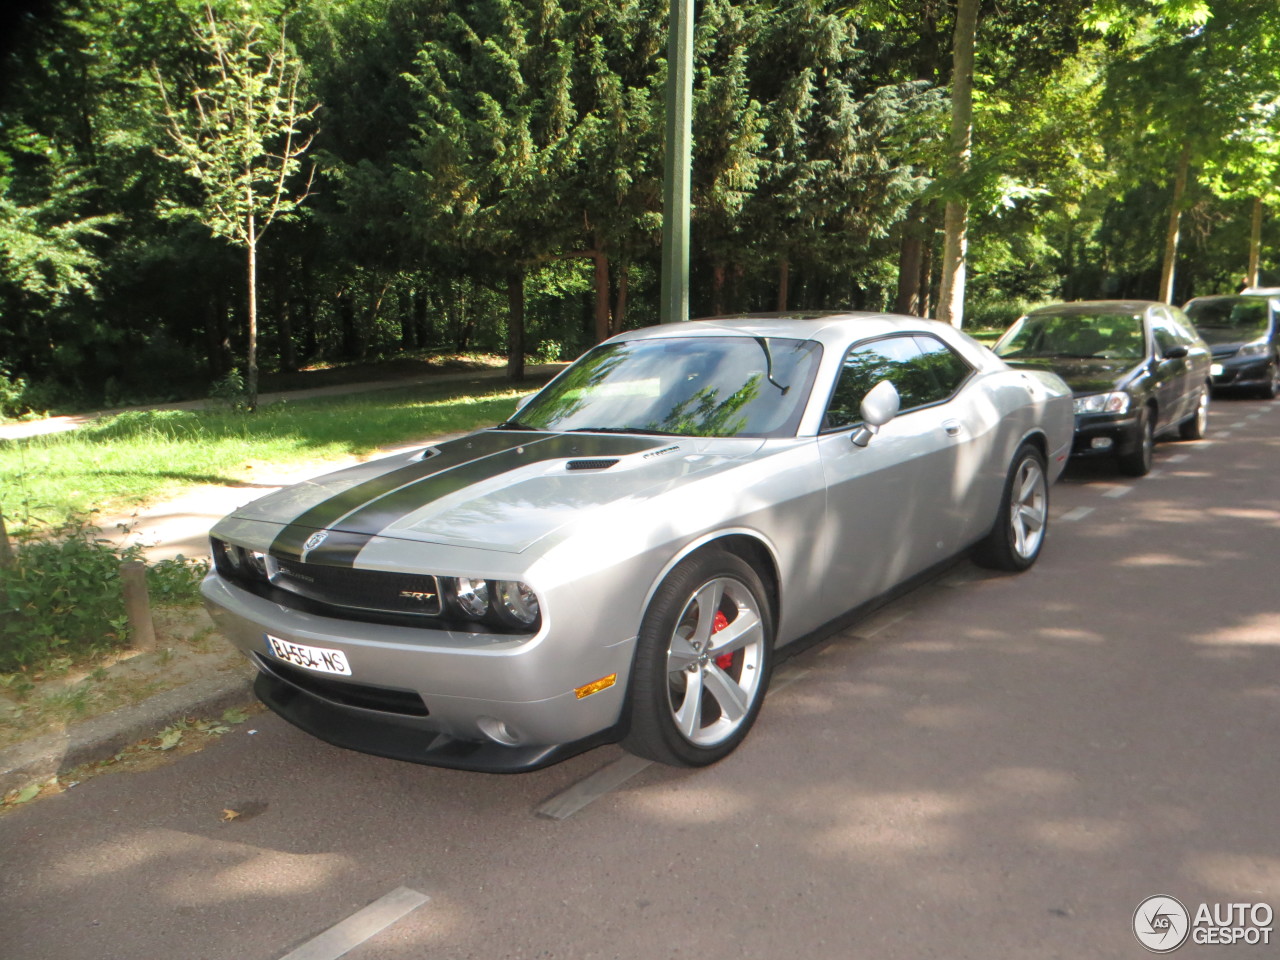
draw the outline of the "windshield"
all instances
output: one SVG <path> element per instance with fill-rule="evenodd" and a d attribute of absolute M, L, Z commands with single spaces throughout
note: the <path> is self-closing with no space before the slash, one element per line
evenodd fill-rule
<path fill-rule="evenodd" d="M 1266 336 L 1269 328 L 1269 304 L 1265 298 L 1220 297 L 1197 300 L 1187 304 L 1186 312 L 1204 339 L 1210 343 L 1225 343 L 1256 340 Z"/>
<path fill-rule="evenodd" d="M 1142 320 L 1140 315 L 1113 313 L 1071 313 L 1058 315 L 1029 315 L 1019 320 L 997 345 L 995 352 L 1004 359 L 1053 358 L 1085 359 L 1090 358 L 1138 360 L 1146 354 Z"/>
<path fill-rule="evenodd" d="M 748 436 L 761 437 L 793 435 L 802 414 L 821 355 L 821 346 L 814 341 L 742 336 L 688 336 L 618 342 L 599 346 L 584 355 L 529 402 L 507 426 L 541 430 L 628 432 L 720 437 Z"/>

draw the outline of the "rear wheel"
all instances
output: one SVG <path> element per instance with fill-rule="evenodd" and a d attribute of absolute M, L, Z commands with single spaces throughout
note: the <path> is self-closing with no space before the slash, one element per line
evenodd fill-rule
<path fill-rule="evenodd" d="M 622 745 L 632 753 L 675 766 L 703 766 L 727 756 L 743 741 L 758 715 L 768 683 L 772 663 L 773 623 L 765 588 L 757 572 L 741 558 L 720 550 L 707 550 L 685 560 L 667 576 L 652 600 L 641 625 L 628 703 L 628 731 Z"/>
<path fill-rule="evenodd" d="M 1139 415 L 1136 442 L 1131 450 L 1118 456 L 1118 462 L 1121 472 L 1134 477 L 1144 476 L 1151 470 L 1155 439 L 1155 422 L 1150 407 L 1143 407 Z"/>
<path fill-rule="evenodd" d="M 1029 568 L 1038 557 L 1047 530 L 1049 495 L 1043 455 L 1032 444 L 1023 444 L 1016 454 L 1007 479 L 997 519 L 992 529 L 975 550 L 973 558 L 979 565 L 995 569 L 1019 572 Z"/>
<path fill-rule="evenodd" d="M 1179 425 L 1179 436 L 1185 440 L 1196 440 L 1203 439 L 1207 430 L 1210 395 L 1207 387 L 1200 397 L 1194 414 Z"/>

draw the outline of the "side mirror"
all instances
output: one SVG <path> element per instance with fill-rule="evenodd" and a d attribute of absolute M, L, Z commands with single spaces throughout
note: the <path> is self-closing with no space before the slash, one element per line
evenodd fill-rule
<path fill-rule="evenodd" d="M 1184 358 L 1188 355 L 1189 351 L 1187 347 L 1183 345 L 1175 345 L 1164 351 L 1163 357 L 1166 359 L 1179 359 Z"/>
<path fill-rule="evenodd" d="M 860 412 L 864 423 L 851 436 L 851 440 L 854 445 L 865 447 L 882 426 L 894 418 L 898 414 L 900 407 L 900 397 L 894 385 L 887 379 L 875 385 L 864 397 L 860 406 Z"/>

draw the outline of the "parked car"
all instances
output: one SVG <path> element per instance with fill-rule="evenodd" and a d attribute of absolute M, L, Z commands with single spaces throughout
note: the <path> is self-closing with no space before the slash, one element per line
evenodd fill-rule
<path fill-rule="evenodd" d="M 1215 391 L 1251 391 L 1271 400 L 1280 394 L 1280 296 L 1252 295 L 1196 297 L 1185 305 L 1184 310 L 1198 332 L 1209 345 L 1212 353 L 1212 386 Z"/>
<path fill-rule="evenodd" d="M 1151 468 L 1154 443 L 1164 434 L 1176 431 L 1183 439 L 1201 439 L 1207 426 L 1211 358 L 1209 349 L 1178 307 L 1149 301 L 1084 301 L 1039 307 L 1018 320 L 993 347 L 998 356 L 1017 367 L 1052 370 L 1062 376 L 1074 391 L 1075 429 L 1072 456 L 1114 455 L 1122 473 L 1143 477 Z"/>
<path fill-rule="evenodd" d="M 202 587 L 219 628 L 258 666 L 257 693 L 268 706 L 301 728 L 343 747 L 430 764 L 502 772 L 537 768 L 599 743 L 619 740 L 636 754 L 679 766 L 717 761 L 741 743 L 761 708 L 777 649 L 832 628 L 847 612 L 969 547 L 988 566 L 1018 572 L 1034 563 L 1046 538 L 1049 490 L 1069 455 L 1072 426 L 1070 390 L 1051 372 L 1016 372 L 949 324 L 868 313 L 695 321 L 624 333 L 590 350 L 498 426 L 284 489 L 240 508 L 212 529 L 213 568 Z"/>

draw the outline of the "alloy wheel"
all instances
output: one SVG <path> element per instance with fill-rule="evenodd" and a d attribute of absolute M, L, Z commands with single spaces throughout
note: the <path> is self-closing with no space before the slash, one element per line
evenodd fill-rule
<path fill-rule="evenodd" d="M 1010 513 L 1013 547 L 1018 556 L 1024 559 L 1035 557 L 1045 533 L 1047 508 L 1047 485 L 1044 473 L 1036 459 L 1028 457 L 1021 464 L 1015 479 L 1014 494 L 1010 502 Z"/>

